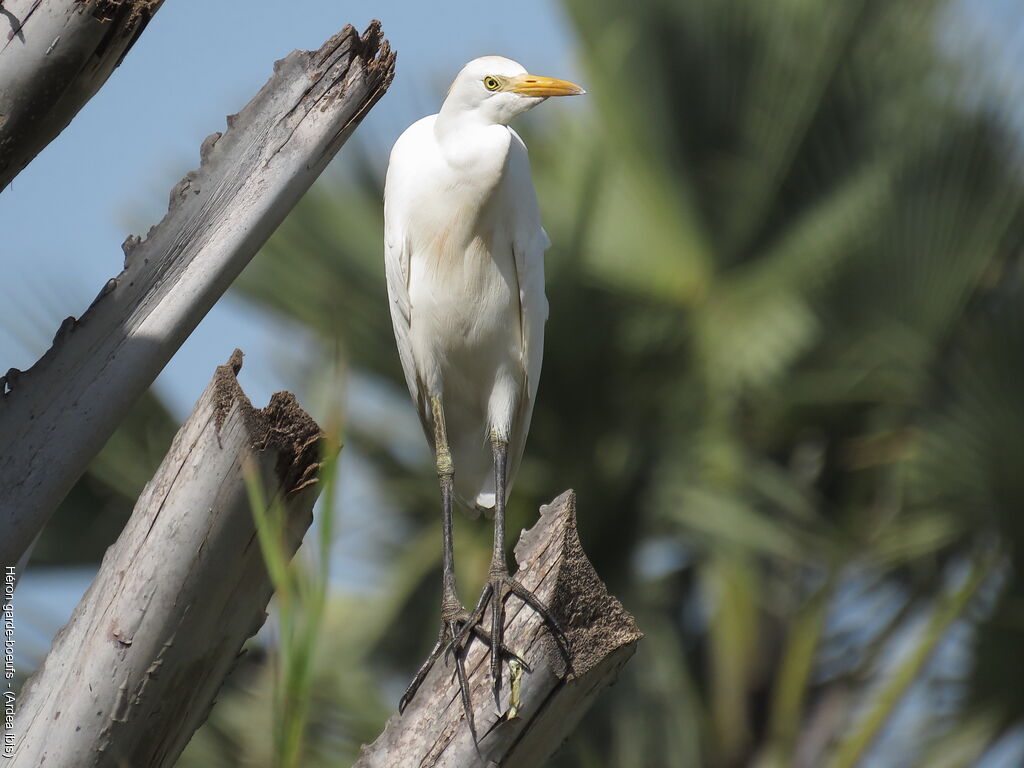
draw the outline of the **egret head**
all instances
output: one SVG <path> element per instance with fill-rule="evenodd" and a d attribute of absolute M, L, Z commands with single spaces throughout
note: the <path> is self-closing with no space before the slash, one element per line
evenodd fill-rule
<path fill-rule="evenodd" d="M 584 89 L 568 81 L 529 74 L 520 63 L 498 56 L 487 56 L 472 60 L 459 72 L 451 86 L 442 108 L 446 112 L 471 112 L 484 122 L 507 125 L 512 119 L 552 96 L 576 95 L 585 93 Z"/>

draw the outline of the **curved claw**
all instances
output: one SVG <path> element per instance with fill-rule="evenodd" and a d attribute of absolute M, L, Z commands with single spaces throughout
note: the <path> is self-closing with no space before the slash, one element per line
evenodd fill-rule
<path fill-rule="evenodd" d="M 484 586 L 483 591 L 479 600 L 472 613 L 468 615 L 459 633 L 458 638 L 460 642 L 464 642 L 470 632 L 477 633 L 478 629 L 485 634 L 489 645 L 491 635 L 484 630 L 480 625 L 487 601 L 490 596 L 491 585 L 489 583 Z"/>
<path fill-rule="evenodd" d="M 521 656 L 502 643 L 499 648 L 502 656 L 510 660 L 514 660 L 520 664 L 526 672 L 533 672 L 532 668 L 526 660 Z M 480 625 L 476 625 L 472 630 L 474 634 L 481 638 L 488 646 L 493 646 L 492 635 Z"/>
<path fill-rule="evenodd" d="M 571 669 L 571 657 L 567 635 L 561 626 L 547 608 L 537 599 L 535 595 L 515 579 L 508 577 L 507 584 L 511 593 L 514 594 L 541 616 L 551 633 L 568 668 Z"/>
<path fill-rule="evenodd" d="M 463 625 L 457 638 L 461 643 L 472 632 L 484 639 L 492 647 L 489 665 L 495 702 L 500 706 L 501 675 L 500 656 L 492 652 L 496 643 L 501 654 L 519 662 L 527 672 L 533 671 L 521 656 L 509 650 L 502 641 L 504 629 L 504 602 L 512 593 L 541 617 L 555 641 L 567 667 L 571 669 L 571 658 L 567 636 L 562 628 L 546 606 L 529 590 L 509 574 L 493 573 L 482 590 L 478 603 Z M 488 604 L 492 609 L 490 634 L 480 624 Z"/>
<path fill-rule="evenodd" d="M 468 679 L 465 671 L 463 654 L 459 652 L 453 653 L 460 692 L 460 696 L 467 721 L 473 740 L 474 744 L 478 744 L 478 738 L 475 725 L 471 701 L 469 691 Z M 455 637 L 455 625 L 451 624 L 447 626 L 451 640 L 449 641 L 453 644 Z M 465 650 L 460 647 L 460 651 Z"/>
<path fill-rule="evenodd" d="M 434 663 L 443 653 L 446 665 L 450 657 L 455 659 L 455 669 L 454 673 L 458 680 L 461 700 L 468 724 L 475 743 L 478 741 L 464 660 L 470 634 L 474 635 L 491 647 L 493 659 L 493 634 L 482 627 L 479 623 L 487 603 L 485 599 L 471 615 L 465 613 L 452 620 L 444 620 L 436 643 L 402 696 L 398 704 L 399 714 L 403 713 L 426 678 Z M 498 650 L 502 657 L 515 661 L 527 672 L 532 672 L 532 668 L 523 657 L 501 643 Z"/>
<path fill-rule="evenodd" d="M 444 619 L 435 645 L 401 698 L 398 707 L 401 715 L 412 700 L 439 656 L 444 652 L 446 661 L 450 652 L 455 660 L 455 673 L 458 679 L 461 700 L 468 725 L 476 744 L 478 740 L 470 696 L 468 678 L 465 671 L 464 659 L 465 645 L 457 640 L 462 631 L 460 625 L 464 625 L 468 618 L 463 611 L 463 616 L 453 620 Z"/>
<path fill-rule="evenodd" d="M 421 666 L 417 672 L 414 678 L 403 694 L 398 705 L 399 713 L 402 714 L 415 695 L 420 686 L 426 677 L 433 664 L 442 651 L 446 649 L 443 640 L 444 632 L 443 627 L 439 637 L 427 659 Z"/>

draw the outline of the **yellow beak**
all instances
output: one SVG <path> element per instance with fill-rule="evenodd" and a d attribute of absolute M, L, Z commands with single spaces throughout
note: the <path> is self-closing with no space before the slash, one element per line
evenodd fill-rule
<path fill-rule="evenodd" d="M 565 80 L 529 74 L 522 74 L 509 79 L 507 90 L 526 96 L 535 97 L 545 97 L 575 95 L 585 94 L 586 92 L 582 87 Z"/>

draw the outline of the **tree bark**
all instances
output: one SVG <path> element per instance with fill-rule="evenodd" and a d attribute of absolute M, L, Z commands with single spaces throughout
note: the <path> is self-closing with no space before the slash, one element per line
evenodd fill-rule
<path fill-rule="evenodd" d="M 603 688 L 615 682 L 620 669 L 633 654 L 642 635 L 631 616 L 605 588 L 583 551 L 576 531 L 575 494 L 569 490 L 541 509 L 540 522 L 522 534 L 515 551 L 519 568 L 516 578 L 546 603 L 568 636 L 571 661 L 570 670 L 539 616 L 512 596 L 507 603 L 505 644 L 524 658 L 532 671 L 522 673 L 518 718 L 507 717 L 511 692 L 508 665 L 503 663 L 501 715 L 494 709 L 485 646 L 474 640 L 465 659 L 479 743 L 475 745 L 464 716 L 452 665 L 439 658 L 405 713 L 393 715 L 376 741 L 365 748 L 354 768 L 390 768 L 398 765 L 425 768 L 465 768 L 472 766 L 511 768 L 539 768 L 569 734 Z M 489 627 L 489 611 L 482 625 Z"/>
<path fill-rule="evenodd" d="M 106 81 L 141 34 L 164 0 L 7 0 L 0 4 L 0 15 L 7 21 L 0 26 L 6 34 L 0 41 L 0 190 L 4 190 L 21 170 L 68 125 L 78 112 Z"/>
<path fill-rule="evenodd" d="M 108 281 L 84 316 L 64 320 L 49 351 L 27 372 L 12 370 L 0 379 L 0 526 L 0 566 L 14 564 L 118 424 L 126 408 L 147 388 L 169 359 L 324 168 L 372 105 L 381 97 L 393 78 L 395 57 L 382 37 L 379 23 L 373 22 L 362 37 L 348 26 L 315 52 L 297 51 L 275 64 L 275 74 L 239 115 L 229 116 L 226 134 L 213 134 L 202 143 L 200 168 L 186 175 L 172 191 L 169 212 L 143 241 L 134 236 L 125 241 L 125 271 Z"/>
<path fill-rule="evenodd" d="M 64 629 L 58 635 L 42 667 L 24 687 L 15 723 L 16 751 L 11 766 L 68 768 L 138 766 L 157 768 L 173 765 L 198 726 L 203 722 L 244 641 L 262 625 L 272 589 L 260 549 L 242 471 L 243 462 L 252 461 L 271 499 L 276 493 L 286 505 L 284 546 L 290 559 L 311 522 L 322 433 L 289 392 L 275 394 L 267 408 L 255 411 L 235 380 L 242 356 L 237 349 L 229 364 L 220 368 L 176 437 L 167 456 L 143 492 L 121 537 L 107 552 L 100 571 Z"/>

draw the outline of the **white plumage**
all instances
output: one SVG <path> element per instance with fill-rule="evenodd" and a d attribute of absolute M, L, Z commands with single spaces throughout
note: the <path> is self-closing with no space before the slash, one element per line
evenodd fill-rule
<path fill-rule="evenodd" d="M 470 62 L 457 76 L 438 114 L 421 119 L 405 130 L 392 149 L 385 187 L 385 263 L 392 322 L 406 380 L 435 456 L 442 500 L 442 624 L 436 645 L 401 699 L 400 710 L 407 706 L 444 648 L 452 649 L 464 711 L 476 737 L 463 651 L 470 635 L 484 637 L 491 647 L 490 666 L 495 702 L 499 697 L 505 599 L 512 593 L 541 615 L 564 650 L 566 641 L 551 613 L 537 598 L 509 575 L 504 553 L 505 502 L 525 446 L 540 374 L 544 325 L 549 310 L 544 292 L 543 254 L 549 243 L 542 226 L 525 145 L 507 123 L 549 96 L 583 93 L 581 88 L 565 81 L 531 75 L 518 63 L 499 57 L 484 57 Z M 494 512 L 494 548 L 487 582 L 471 615 L 460 604 L 455 585 L 452 527 L 452 495 L 469 508 Z M 490 633 L 480 626 L 486 605 L 492 606 Z"/>
<path fill-rule="evenodd" d="M 493 430 L 509 444 L 508 489 L 516 472 L 524 448 L 541 369 L 543 328 L 549 310 L 544 292 L 543 253 L 549 243 L 541 224 L 525 143 L 506 123 L 545 98 L 529 94 L 528 88 L 490 92 L 483 81 L 491 76 L 504 82 L 532 79 L 536 91 L 560 88 L 549 78 L 532 78 L 521 65 L 501 57 L 484 57 L 470 62 L 457 77 L 439 113 L 417 121 L 402 134 L 392 150 L 385 187 L 385 261 L 394 330 L 407 383 L 430 442 L 435 432 L 428 395 L 441 397 L 452 458 L 456 496 L 467 506 L 490 510 L 496 503 L 489 444 Z"/>

